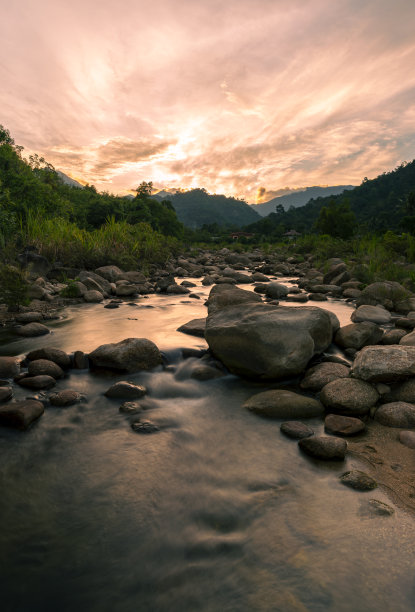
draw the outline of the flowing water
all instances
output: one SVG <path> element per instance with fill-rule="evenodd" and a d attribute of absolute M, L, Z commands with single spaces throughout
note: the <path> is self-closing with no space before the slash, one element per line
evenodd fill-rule
<path fill-rule="evenodd" d="M 128 379 L 148 387 L 145 416 L 161 428 L 153 435 L 139 435 L 129 427 L 133 417 L 119 413 L 120 401 L 108 399 L 102 394 L 113 382 L 127 377 L 72 371 L 55 389 L 73 388 L 87 395 L 87 401 L 66 409 L 48 407 L 40 420 L 26 433 L 0 428 L 0 609 L 9 612 L 247 611 L 407 611 L 415 609 L 413 541 L 415 533 L 413 518 L 397 508 L 392 516 L 375 516 L 369 510 L 369 498 L 393 504 L 380 489 L 362 494 L 342 486 L 337 477 L 349 468 L 365 468 L 351 458 L 341 464 L 313 461 L 299 453 L 296 442 L 281 436 L 278 423 L 259 418 L 240 407 L 244 400 L 265 387 L 230 376 L 203 382 L 189 377 L 198 360 L 183 360 L 178 347 L 206 348 L 204 340 L 175 332 L 183 322 L 206 315 L 202 300 L 208 290 L 197 286 L 201 301 L 179 296 L 155 296 L 139 299 L 136 306 L 121 305 L 118 310 L 108 310 L 99 305 L 81 305 L 67 309 L 65 318 L 52 323 L 53 337 L 16 340 L 3 330 L 0 340 L 2 354 L 23 354 L 35 346 L 52 345 L 68 351 L 79 349 L 88 351 L 105 342 L 115 342 L 128 337 L 150 337 L 164 352 L 169 368 L 129 375 Z M 322 304 L 337 312 L 343 324 L 348 323 L 351 309 L 340 301 Z M 309 422 L 319 434 L 324 429 L 319 419 Z"/>

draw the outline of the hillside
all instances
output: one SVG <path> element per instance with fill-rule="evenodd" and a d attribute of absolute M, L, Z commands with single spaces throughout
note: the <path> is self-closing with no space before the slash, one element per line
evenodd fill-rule
<path fill-rule="evenodd" d="M 282 205 L 286 211 L 292 206 L 297 207 L 304 206 L 309 200 L 332 195 L 337 195 L 346 190 L 354 189 L 354 185 L 339 185 L 337 186 L 330 186 L 324 187 L 316 186 L 308 187 L 300 191 L 296 191 L 283 196 L 276 197 L 262 204 L 251 205 L 251 208 L 262 216 L 266 216 L 275 212 L 277 205 Z"/>
<path fill-rule="evenodd" d="M 189 191 L 173 194 L 169 194 L 164 198 L 169 200 L 173 206 L 177 214 L 178 219 L 186 226 L 192 229 L 200 228 L 204 225 L 216 224 L 220 226 L 235 227 L 240 227 L 256 221 L 260 219 L 260 215 L 251 209 L 251 208 L 246 202 L 233 198 L 227 197 L 223 195 L 213 195 L 209 194 L 203 189 L 194 189 Z"/>
<path fill-rule="evenodd" d="M 294 229 L 300 232 L 307 232 L 311 230 L 319 215 L 321 208 L 333 201 L 337 204 L 344 202 L 348 202 L 357 219 L 361 231 L 378 231 L 397 230 L 412 231 L 407 215 L 415 215 L 415 210 L 409 210 L 407 204 L 409 194 L 415 191 L 415 160 L 409 163 L 403 163 L 394 170 L 383 174 L 372 180 L 364 179 L 362 184 L 342 194 L 316 198 L 311 200 L 304 206 L 291 209 L 281 214 L 273 213 L 254 224 L 248 225 L 249 231 L 259 234 L 272 235 L 282 232 L 281 228 Z"/>

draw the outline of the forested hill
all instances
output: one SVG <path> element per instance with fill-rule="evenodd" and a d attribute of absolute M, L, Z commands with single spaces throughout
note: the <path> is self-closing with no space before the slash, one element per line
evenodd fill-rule
<path fill-rule="evenodd" d="M 239 227 L 252 223 L 260 219 L 260 215 L 251 209 L 251 207 L 244 201 L 222 195 L 214 195 L 208 194 L 206 190 L 198 188 L 189 191 L 173 194 L 169 196 L 163 195 L 165 199 L 169 199 L 176 211 L 179 220 L 186 226 L 193 229 L 201 228 L 204 225 L 208 225 L 217 224 L 218 226 Z"/>
<path fill-rule="evenodd" d="M 415 218 L 415 207 L 411 203 L 411 193 L 415 192 L 415 160 L 409 163 L 404 162 L 394 170 L 383 174 L 372 180 L 364 179 L 362 184 L 342 194 L 316 198 L 311 200 L 304 206 L 297 208 L 291 209 L 283 213 L 272 213 L 258 222 L 248 226 L 249 230 L 259 234 L 271 235 L 275 233 L 277 228 L 294 229 L 300 232 L 310 231 L 317 220 L 322 206 L 327 207 L 330 202 L 337 204 L 348 203 L 355 215 L 361 231 L 409 230 L 410 217 Z M 406 229 L 402 224 L 406 218 Z"/>
<path fill-rule="evenodd" d="M 340 194 L 345 190 L 349 190 L 355 187 L 352 185 L 338 185 L 336 186 L 329 186 L 325 187 L 315 186 L 310 187 L 281 196 L 276 197 L 262 204 L 257 204 L 251 205 L 251 208 L 262 216 L 265 216 L 276 211 L 276 206 L 281 206 L 287 211 L 291 206 L 295 207 L 304 206 L 310 199 Z"/>

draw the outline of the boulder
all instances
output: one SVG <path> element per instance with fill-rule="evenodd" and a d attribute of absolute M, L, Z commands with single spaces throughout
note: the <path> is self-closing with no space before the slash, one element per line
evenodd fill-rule
<path fill-rule="evenodd" d="M 75 404 L 79 402 L 82 397 L 80 393 L 74 390 L 66 389 L 59 392 L 50 395 L 49 400 L 52 405 L 58 407 L 67 407 Z"/>
<path fill-rule="evenodd" d="M 230 306 L 209 314 L 206 325 L 205 337 L 212 352 L 232 373 L 262 380 L 280 379 L 303 372 L 312 356 L 322 352 L 331 344 L 332 334 L 332 325 L 330 315 L 320 308 L 304 306 L 295 308 L 285 307 L 275 307 L 270 305 L 245 303 L 235 306 Z"/>
<path fill-rule="evenodd" d="M 48 375 L 38 375 L 36 376 L 26 376 L 16 381 L 19 385 L 30 389 L 37 390 L 48 389 L 52 387 L 56 384 L 56 379 Z"/>
<path fill-rule="evenodd" d="M 409 448 L 414 449 L 415 449 L 415 431 L 404 431 L 406 430 L 399 432 L 399 439 L 401 443 Z"/>
<path fill-rule="evenodd" d="M 1 407 L 0 408 L 0 425 L 16 428 L 21 430 L 25 430 L 36 420 L 43 414 L 44 410 L 43 404 L 41 402 L 33 400 L 22 400 L 24 401 L 14 402 Z"/>
<path fill-rule="evenodd" d="M 35 359 L 37 360 L 30 361 L 28 367 L 28 374 L 32 377 L 42 375 L 52 376 L 55 379 L 63 378 L 64 374 L 63 370 L 55 362 L 45 359 Z"/>
<path fill-rule="evenodd" d="M 312 457 L 324 460 L 344 460 L 347 450 L 347 443 L 345 439 L 321 436 L 311 436 L 313 437 L 304 438 L 299 441 L 298 444 L 301 450 Z"/>
<path fill-rule="evenodd" d="M 30 361 L 42 359 L 48 360 L 53 362 L 59 366 L 63 369 L 68 369 L 71 365 L 71 361 L 69 355 L 65 352 L 59 349 L 51 347 L 44 347 L 29 352 L 26 357 Z"/>
<path fill-rule="evenodd" d="M 374 345 L 381 341 L 384 332 L 375 323 L 368 321 L 357 323 L 353 323 L 340 328 L 337 332 L 334 339 L 335 343 L 342 348 L 352 348 L 359 350 L 367 345 Z"/>
<path fill-rule="evenodd" d="M 121 269 L 114 265 L 106 265 L 108 266 L 103 266 L 95 270 L 95 274 L 105 279 L 110 283 L 115 283 L 119 278 L 124 278 L 123 273 Z"/>
<path fill-rule="evenodd" d="M 104 394 L 106 397 L 118 399 L 136 399 L 142 397 L 146 394 L 147 390 L 144 386 L 131 383 L 127 381 L 119 381 L 110 387 Z"/>
<path fill-rule="evenodd" d="M 88 355 L 83 352 L 78 350 L 74 352 L 73 359 L 73 365 L 75 369 L 87 369 L 89 366 L 89 360 Z"/>
<path fill-rule="evenodd" d="M 391 318 L 390 312 L 381 306 L 361 305 L 352 313 L 351 318 L 353 322 L 357 323 L 365 321 L 369 321 L 378 324 L 386 324 L 390 322 Z"/>
<path fill-rule="evenodd" d="M 103 294 L 99 291 L 91 289 L 87 291 L 84 293 L 83 298 L 87 303 L 98 303 L 102 302 L 104 298 Z"/>
<path fill-rule="evenodd" d="M 243 407 L 261 416 L 280 419 L 299 419 L 310 418 L 322 415 L 324 412 L 324 408 L 320 402 L 313 398 L 290 391 L 277 389 L 262 392 L 254 395 L 244 402 Z"/>
<path fill-rule="evenodd" d="M 136 294 L 137 294 L 137 289 L 135 285 L 125 284 L 121 284 L 116 287 L 115 291 L 115 295 L 119 297 L 125 297 L 132 296 Z"/>
<path fill-rule="evenodd" d="M 204 318 L 194 319 L 184 324 L 177 329 L 177 331 L 187 334 L 196 336 L 200 337 L 204 337 L 206 324 L 206 317 Z"/>
<path fill-rule="evenodd" d="M 270 282 L 266 287 L 265 291 L 265 295 L 269 298 L 274 299 L 278 299 L 285 298 L 289 291 L 287 287 L 281 283 L 275 282 Z"/>
<path fill-rule="evenodd" d="M 346 366 L 341 364 L 328 362 L 324 362 L 316 365 L 306 371 L 305 375 L 300 384 L 301 389 L 315 392 L 319 391 L 328 383 L 339 378 L 348 378 L 350 369 Z"/>
<path fill-rule="evenodd" d="M 340 284 L 349 280 L 350 276 L 347 271 L 347 267 L 345 263 L 341 262 L 342 263 L 333 264 L 328 271 L 324 276 L 323 281 L 324 284 Z M 338 282 L 333 282 L 337 279 L 339 279 Z"/>
<path fill-rule="evenodd" d="M 207 301 L 208 313 L 211 314 L 229 306 L 235 306 L 241 304 L 259 303 L 263 301 L 260 296 L 253 292 L 244 290 L 229 284 L 223 284 L 221 285 L 215 285 L 211 290 Z"/>
<path fill-rule="evenodd" d="M 411 378 L 407 380 L 397 384 L 391 389 L 385 393 L 382 397 L 382 401 L 386 403 L 391 402 L 401 401 L 415 404 L 415 378 Z"/>
<path fill-rule="evenodd" d="M 4 402 L 8 401 L 12 398 L 13 394 L 13 392 L 12 387 L 8 386 L 0 386 L 0 402 Z"/>
<path fill-rule="evenodd" d="M 280 427 L 281 432 L 285 434 L 288 437 L 294 439 L 302 439 L 314 435 L 314 430 L 310 427 L 303 423 L 298 421 L 287 421 L 282 423 Z"/>
<path fill-rule="evenodd" d="M 412 331 L 412 332 L 405 335 L 399 340 L 399 344 L 403 346 L 415 346 L 415 331 Z"/>
<path fill-rule="evenodd" d="M 16 357 L 0 356 L 0 377 L 11 378 L 18 375 L 20 371 L 20 365 L 18 360 Z"/>
<path fill-rule="evenodd" d="M 392 329 L 386 332 L 385 332 L 381 340 L 381 344 L 388 345 L 399 344 L 402 337 L 406 335 L 406 331 L 402 329 Z"/>
<path fill-rule="evenodd" d="M 99 367 L 121 371 L 134 372 L 142 370 L 149 370 L 162 363 L 162 357 L 160 352 L 156 345 L 148 339 L 142 338 L 129 338 L 117 343 L 102 345 L 89 354 L 89 359 L 93 367 Z"/>
<path fill-rule="evenodd" d="M 251 278 L 251 282 L 255 282 L 264 283 L 270 282 L 270 281 L 269 277 L 264 274 L 260 272 L 256 272 L 252 274 Z"/>
<path fill-rule="evenodd" d="M 375 420 L 381 424 L 389 427 L 404 428 L 411 428 L 415 427 L 415 405 L 400 401 L 387 403 L 379 407 L 374 416 Z"/>
<path fill-rule="evenodd" d="M 392 382 L 405 379 L 415 375 L 415 347 L 411 346 L 394 345 L 384 346 L 377 345 L 365 347 L 357 353 L 352 368 L 352 376 L 370 382 Z"/>
<path fill-rule="evenodd" d="M 405 314 L 415 309 L 415 295 L 398 283 L 393 281 L 383 281 L 370 284 L 363 290 L 361 295 L 357 301 L 357 305 L 382 305 L 389 310 L 393 310 Z"/>
<path fill-rule="evenodd" d="M 334 414 L 328 414 L 325 419 L 325 431 L 334 435 L 347 436 L 353 436 L 365 430 L 365 423 L 361 419 Z"/>
<path fill-rule="evenodd" d="M 91 279 L 97 283 L 102 293 L 111 294 L 111 283 L 107 280 L 101 276 L 91 271 L 86 271 L 84 270 L 79 273 L 79 280 L 83 283 L 88 287 L 89 279 Z"/>
<path fill-rule="evenodd" d="M 371 407 L 375 405 L 379 398 L 379 394 L 375 388 L 370 384 L 364 381 L 350 378 L 342 378 L 329 383 L 321 390 L 320 399 L 328 411 L 340 414 L 354 416 L 364 415 L 368 413 Z"/>
<path fill-rule="evenodd" d="M 36 322 L 14 328 L 17 335 L 25 337 L 35 337 L 43 335 L 50 333 L 50 329 L 43 324 Z"/>
<path fill-rule="evenodd" d="M 365 473 L 359 470 L 352 470 L 343 474 L 340 478 L 340 482 L 345 485 L 350 487 L 356 490 L 364 491 L 373 490 L 378 486 L 376 481 L 372 477 Z"/>
<path fill-rule="evenodd" d="M 210 366 L 205 364 L 199 364 L 192 368 L 191 373 L 189 377 L 201 381 L 212 380 L 210 379 L 218 378 L 224 376 L 224 372 L 215 367 Z"/>
<path fill-rule="evenodd" d="M 39 322 L 43 320 L 43 315 L 39 312 L 23 312 L 25 313 L 21 313 L 16 316 L 16 322 L 22 324 L 26 324 L 35 322 Z"/>

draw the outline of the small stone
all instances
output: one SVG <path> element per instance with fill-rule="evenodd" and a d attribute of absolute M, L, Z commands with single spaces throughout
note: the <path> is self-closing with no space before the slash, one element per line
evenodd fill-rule
<path fill-rule="evenodd" d="M 347 450 L 347 443 L 344 439 L 321 436 L 313 436 L 307 438 L 301 439 L 298 443 L 301 450 L 312 457 L 324 460 L 344 460 Z"/>
<path fill-rule="evenodd" d="M 177 329 L 179 332 L 200 337 L 204 337 L 205 330 L 206 324 L 206 318 L 202 318 L 198 319 L 194 319 L 184 324 Z"/>
<path fill-rule="evenodd" d="M 415 449 L 415 431 L 408 431 L 404 430 L 399 433 L 399 439 L 401 443 L 409 448 L 414 449 Z"/>
<path fill-rule="evenodd" d="M 365 423 L 361 420 L 357 418 L 332 414 L 328 414 L 325 419 L 325 431 L 334 435 L 349 436 L 355 435 L 365 430 Z"/>
<path fill-rule="evenodd" d="M 375 489 L 378 486 L 376 481 L 372 477 L 365 473 L 359 470 L 353 470 L 345 473 L 340 477 L 340 481 L 347 486 L 360 491 L 366 491 Z"/>
<path fill-rule="evenodd" d="M 73 390 L 67 389 L 56 393 L 50 396 L 49 399 L 51 404 L 57 407 L 67 407 L 79 402 L 81 399 L 81 394 Z"/>
<path fill-rule="evenodd" d="M 144 386 L 138 385 L 125 381 L 120 381 L 111 386 L 104 394 L 106 397 L 118 399 L 135 399 L 144 396 L 147 390 Z"/>
<path fill-rule="evenodd" d="M 135 414 L 141 411 L 141 407 L 140 403 L 136 402 L 129 401 L 125 402 L 120 406 L 119 411 L 125 414 Z"/>
<path fill-rule="evenodd" d="M 119 304 L 117 303 L 110 302 L 106 304 L 105 303 L 104 308 L 109 309 L 114 309 L 119 308 Z"/>
<path fill-rule="evenodd" d="M 160 431 L 160 428 L 156 425 L 155 424 L 148 421 L 136 421 L 131 424 L 131 428 L 137 433 L 144 434 L 149 434 L 154 433 Z"/>
<path fill-rule="evenodd" d="M 50 376 L 56 379 L 63 378 L 64 374 L 63 370 L 54 362 L 46 359 L 39 359 L 30 362 L 28 366 L 28 374 L 33 377 L 41 375 L 45 375 Z"/>
<path fill-rule="evenodd" d="M 368 503 L 369 508 L 368 508 L 371 513 L 376 515 L 385 516 L 390 516 L 394 514 L 394 509 L 385 503 L 375 499 L 370 499 Z"/>
<path fill-rule="evenodd" d="M 211 380 L 212 379 L 221 377 L 224 375 L 221 371 L 214 367 L 207 365 L 197 365 L 192 371 L 190 377 L 191 378 L 201 381 Z"/>
<path fill-rule="evenodd" d="M 301 422 L 295 421 L 287 421 L 282 423 L 280 427 L 281 432 L 287 436 L 294 439 L 302 439 L 314 435 L 314 431 L 312 428 Z"/>

